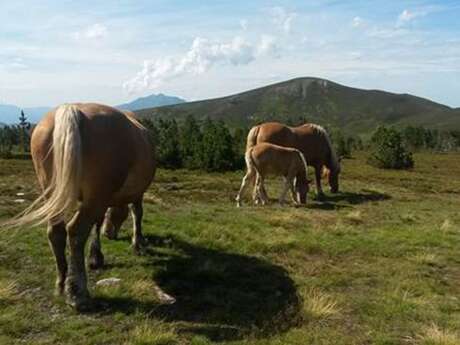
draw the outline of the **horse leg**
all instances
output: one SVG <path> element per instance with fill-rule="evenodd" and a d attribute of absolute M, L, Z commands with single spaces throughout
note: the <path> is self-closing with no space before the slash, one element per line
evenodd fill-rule
<path fill-rule="evenodd" d="M 55 257 L 56 265 L 57 276 L 56 283 L 56 288 L 55 293 L 58 295 L 62 295 L 64 288 L 67 271 L 67 263 L 65 251 L 66 245 L 66 231 L 64 221 L 54 225 L 50 224 L 49 223 L 47 231 L 48 239 L 49 243 Z"/>
<path fill-rule="evenodd" d="M 318 199 L 322 199 L 324 196 L 324 194 L 321 183 L 322 171 L 322 166 L 318 165 L 314 167 L 315 172 L 315 176 L 316 184 L 317 195 Z"/>
<path fill-rule="evenodd" d="M 241 207 L 241 197 L 243 193 L 249 185 L 249 183 L 253 181 L 254 179 L 254 172 L 252 171 L 248 171 L 243 178 L 241 186 L 235 200 L 237 203 L 237 207 Z"/>
<path fill-rule="evenodd" d="M 90 269 L 97 269 L 103 267 L 104 263 L 104 256 L 101 250 L 100 236 L 102 224 L 103 224 L 104 218 L 100 218 L 96 223 L 94 234 L 90 245 L 89 264 Z"/>
<path fill-rule="evenodd" d="M 266 193 L 266 191 L 264 185 L 264 178 L 262 175 L 258 175 L 257 185 L 257 189 L 258 197 L 260 198 L 262 205 L 266 205 L 269 201 L 268 196 Z"/>
<path fill-rule="evenodd" d="M 98 219 L 102 218 L 104 213 L 104 209 L 97 213 L 88 207 L 80 207 L 68 225 L 67 232 L 70 250 L 69 261 L 69 271 L 66 278 L 65 289 L 67 296 L 67 303 L 79 310 L 84 309 L 88 306 L 90 297 L 87 287 L 87 277 L 86 273 L 84 249 L 92 227 Z"/>
<path fill-rule="evenodd" d="M 290 188 L 291 194 L 292 199 L 295 205 L 298 205 L 300 201 L 299 201 L 297 197 L 297 193 L 294 184 L 294 180 L 292 180 L 290 184 Z"/>
<path fill-rule="evenodd" d="M 133 219 L 133 223 L 132 246 L 135 253 L 140 253 L 141 247 L 145 242 L 142 232 L 142 222 L 143 212 L 142 197 L 138 201 L 134 202 L 131 206 L 131 212 Z"/>

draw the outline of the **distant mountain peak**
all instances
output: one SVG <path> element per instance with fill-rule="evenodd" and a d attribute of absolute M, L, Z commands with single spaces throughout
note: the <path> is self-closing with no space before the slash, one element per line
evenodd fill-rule
<path fill-rule="evenodd" d="M 433 128 L 446 129 L 460 129 L 460 115 L 458 110 L 426 99 L 408 94 L 399 94 L 378 90 L 367 90 L 347 86 L 325 79 L 313 77 L 299 77 L 231 95 L 218 98 L 189 102 L 172 106 L 141 110 L 136 113 L 141 117 L 160 117 L 180 119 L 190 115 L 200 119 L 209 118 L 223 120 L 233 126 L 247 126 L 266 121 L 277 121 L 289 123 L 312 122 L 329 126 L 335 126 L 356 134 L 360 133 L 364 134 L 372 131 L 379 125 L 420 125 Z"/>
<path fill-rule="evenodd" d="M 157 93 L 159 94 L 154 94 L 138 98 L 128 103 L 117 105 L 116 107 L 120 109 L 124 109 L 128 110 L 135 111 L 148 108 L 152 108 L 170 105 L 180 104 L 186 102 L 184 99 L 174 96 L 166 95 L 162 93 Z"/>

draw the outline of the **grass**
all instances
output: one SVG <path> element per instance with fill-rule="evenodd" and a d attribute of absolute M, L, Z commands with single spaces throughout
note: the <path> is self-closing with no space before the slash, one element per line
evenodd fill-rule
<path fill-rule="evenodd" d="M 309 195 L 307 207 L 280 207 L 275 202 L 265 207 L 245 205 L 238 210 L 233 200 L 241 182 L 242 172 L 209 174 L 198 172 L 160 170 L 155 182 L 146 194 L 144 228 L 148 243 L 144 255 L 135 256 L 130 249 L 130 222 L 126 223 L 118 241 L 102 241 L 107 266 L 103 269 L 89 272 L 89 287 L 96 305 L 90 313 L 78 314 L 66 306 L 62 299 L 53 296 L 55 274 L 54 263 L 47 241 L 45 226 L 0 232 L 0 344 L 210 344 L 340 344 L 416 344 L 421 345 L 458 344 L 460 322 L 460 154 L 416 154 L 414 171 L 379 170 L 365 164 L 365 154 L 357 154 L 355 158 L 344 161 L 340 194 L 328 196 L 324 202 L 315 200 L 314 194 Z M 0 160 L 0 221 L 9 218 L 28 205 L 38 194 L 31 162 L 26 160 Z M 95 287 L 97 280 L 111 277 L 121 278 L 120 284 L 108 287 Z M 280 187 L 279 180 L 269 180 L 269 195 L 275 200 Z M 19 192 L 25 203 L 15 203 Z M 176 302 L 171 304 L 166 296 L 172 296 Z"/>

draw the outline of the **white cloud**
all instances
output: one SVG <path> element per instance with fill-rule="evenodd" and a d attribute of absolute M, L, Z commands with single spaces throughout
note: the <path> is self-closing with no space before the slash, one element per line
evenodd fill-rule
<path fill-rule="evenodd" d="M 272 17 L 273 22 L 277 25 L 280 26 L 285 33 L 288 34 L 291 32 L 292 24 L 293 21 L 297 15 L 298 14 L 294 12 L 290 12 L 286 11 L 283 7 L 276 6 L 278 7 L 273 7 L 270 9 L 270 13 Z"/>
<path fill-rule="evenodd" d="M 364 21 L 361 17 L 357 16 L 353 18 L 352 22 L 352 26 L 356 28 L 361 27 L 364 25 Z"/>
<path fill-rule="evenodd" d="M 262 35 L 261 39 L 256 49 L 256 55 L 259 56 L 267 56 L 280 57 L 279 48 L 277 45 L 276 38 L 272 36 L 266 35 Z"/>
<path fill-rule="evenodd" d="M 163 83 L 181 76 L 190 74 L 197 75 L 204 73 L 217 64 L 238 66 L 236 65 L 246 65 L 259 57 L 278 54 L 274 38 L 270 36 L 263 36 L 258 44 L 252 44 L 240 37 L 236 37 L 228 42 L 218 42 L 199 37 L 195 38 L 190 49 L 181 57 L 168 57 L 144 61 L 142 70 L 133 78 L 123 83 L 123 87 L 128 93 L 132 93 L 142 91 L 146 89 L 155 89 Z"/>
<path fill-rule="evenodd" d="M 85 30 L 76 32 L 74 35 L 75 39 L 80 40 L 96 40 L 105 38 L 108 34 L 108 30 L 106 26 L 102 24 L 98 23 L 96 23 L 86 28 Z"/>

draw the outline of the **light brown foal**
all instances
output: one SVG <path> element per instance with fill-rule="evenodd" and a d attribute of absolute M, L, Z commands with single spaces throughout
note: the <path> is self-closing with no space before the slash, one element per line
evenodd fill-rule
<path fill-rule="evenodd" d="M 307 164 L 303 155 L 300 151 L 294 148 L 288 148 L 266 143 L 262 143 L 251 147 L 246 151 L 245 158 L 247 167 L 247 171 L 244 177 L 238 194 L 235 199 L 237 203 L 237 207 L 241 207 L 241 197 L 247 187 L 250 183 L 255 181 L 253 199 L 256 204 L 260 202 L 264 205 L 268 202 L 268 197 L 265 191 L 264 182 L 266 177 L 271 174 L 283 177 L 284 181 L 283 189 L 279 198 L 280 205 L 284 204 L 287 191 L 290 190 L 295 203 L 305 203 L 307 195 L 309 189 L 307 175 Z"/>

